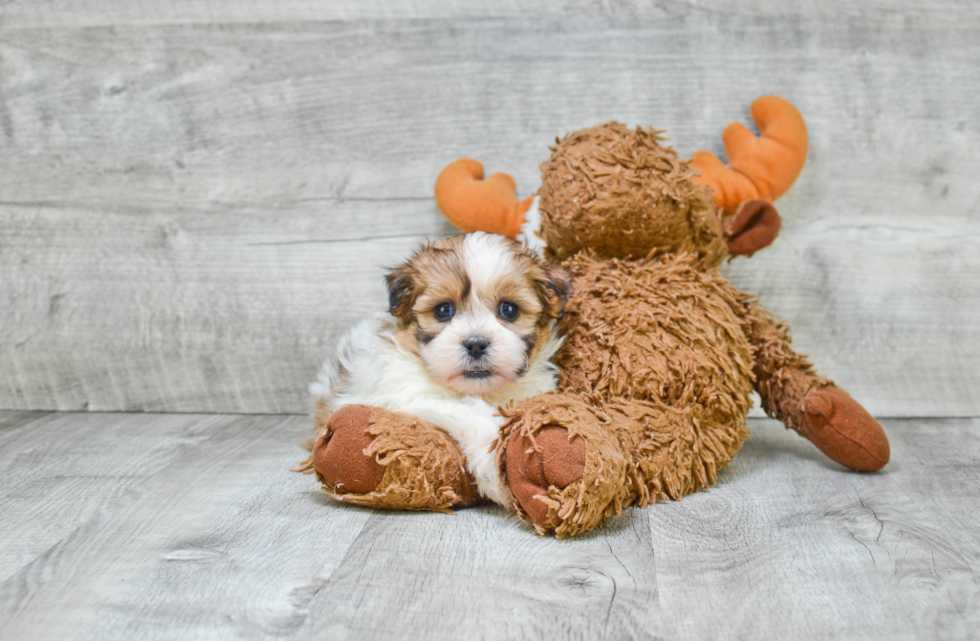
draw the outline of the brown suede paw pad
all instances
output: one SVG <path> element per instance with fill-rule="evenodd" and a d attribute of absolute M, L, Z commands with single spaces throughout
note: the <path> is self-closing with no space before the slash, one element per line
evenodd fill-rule
<path fill-rule="evenodd" d="M 579 435 L 569 440 L 568 429 L 556 426 L 545 426 L 534 435 L 534 442 L 522 433 L 515 432 L 506 447 L 506 471 L 511 489 L 523 509 L 535 522 L 543 524 L 547 519 L 549 510 L 548 503 L 535 497 L 548 497 L 550 485 L 562 489 L 583 477 L 586 460 L 586 442 Z"/>
<path fill-rule="evenodd" d="M 803 401 L 804 416 L 803 428 L 807 438 L 829 457 L 839 463 L 857 471 L 875 471 L 883 467 L 890 459 L 890 446 L 883 428 L 862 406 L 845 392 L 835 387 L 823 387 L 811 391 Z"/>
<path fill-rule="evenodd" d="M 342 408 L 331 415 L 327 423 L 327 432 L 317 439 L 313 448 L 314 468 L 324 481 L 340 492 L 367 493 L 372 491 L 380 484 L 386 468 L 379 464 L 374 457 L 365 453 L 375 437 L 368 433 L 371 411 L 365 406 L 351 405 Z"/>

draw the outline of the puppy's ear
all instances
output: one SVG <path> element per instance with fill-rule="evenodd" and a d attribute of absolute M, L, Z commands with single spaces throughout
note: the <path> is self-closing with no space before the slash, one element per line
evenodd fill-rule
<path fill-rule="evenodd" d="M 385 277 L 389 298 L 389 312 L 394 316 L 405 319 L 411 311 L 415 295 L 414 270 L 409 262 L 389 272 Z"/>
<path fill-rule="evenodd" d="M 536 280 L 535 284 L 543 309 L 543 314 L 549 318 L 558 319 L 563 318 L 570 287 L 570 276 L 565 270 L 558 266 L 547 262 L 542 259 L 538 259 L 541 275 Z"/>

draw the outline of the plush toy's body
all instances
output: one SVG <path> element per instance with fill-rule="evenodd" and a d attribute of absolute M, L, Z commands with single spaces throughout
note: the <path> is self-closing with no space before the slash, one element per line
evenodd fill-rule
<path fill-rule="evenodd" d="M 767 201 L 726 202 L 730 195 L 775 198 L 788 188 L 802 166 L 806 145 L 802 121 L 789 104 L 769 97 L 763 105 L 762 140 L 725 132 L 731 160 L 740 159 L 747 172 L 736 174 L 701 155 L 712 191 L 671 149 L 660 146 L 657 132 L 612 123 L 572 134 L 559 141 L 551 158 L 542 165 L 543 182 L 537 201 L 517 202 L 511 181 L 499 174 L 482 181 L 482 168 L 474 161 L 459 161 L 445 170 L 437 185 L 437 203 L 460 228 L 523 234 L 571 273 L 573 282 L 566 308 L 566 345 L 555 359 L 561 372 L 556 392 L 527 398 L 500 409 L 504 421 L 495 452 L 500 477 L 514 498 L 511 506 L 540 532 L 569 536 L 597 527 L 625 506 L 678 498 L 712 484 L 749 434 L 744 426 L 753 388 L 760 393 L 765 411 L 810 440 L 833 459 L 857 470 L 876 470 L 888 461 L 888 443 L 881 426 L 845 393 L 815 373 L 806 358 L 792 350 L 786 327 L 716 272 L 728 255 L 749 254 L 773 241 L 779 228 L 779 215 Z M 443 510 L 476 502 L 461 451 L 435 427 L 420 420 L 374 408 L 350 407 L 317 414 L 320 436 L 307 465 L 335 498 L 376 507 Z M 763 147 L 763 157 L 749 158 L 738 144 Z M 367 479 L 355 488 L 349 481 Z"/>

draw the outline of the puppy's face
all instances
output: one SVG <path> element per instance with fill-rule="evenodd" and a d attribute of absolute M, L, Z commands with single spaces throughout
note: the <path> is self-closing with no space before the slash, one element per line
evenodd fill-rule
<path fill-rule="evenodd" d="M 568 288 L 568 279 L 564 272 L 508 238 L 477 232 L 427 244 L 406 263 L 387 275 L 390 312 L 400 320 L 396 336 L 400 344 L 420 357 L 434 380 L 459 393 L 470 395 L 487 394 L 524 375 L 555 325 L 552 321 L 562 316 Z"/>

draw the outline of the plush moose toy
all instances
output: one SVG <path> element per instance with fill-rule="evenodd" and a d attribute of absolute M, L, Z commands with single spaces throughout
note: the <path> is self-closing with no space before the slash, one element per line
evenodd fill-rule
<path fill-rule="evenodd" d="M 806 357 L 792 350 L 787 325 L 776 322 L 754 297 L 733 287 L 716 269 L 727 256 L 749 255 L 773 242 L 780 228 L 780 217 L 771 203 L 789 188 L 803 167 L 807 148 L 806 128 L 793 105 L 770 95 L 754 102 L 751 112 L 761 137 L 734 122 L 723 133 L 729 167 L 707 152 L 699 152 L 687 163 L 662 144 L 658 131 L 611 123 L 573 133 L 558 141 L 549 160 L 541 164 L 542 184 L 537 196 L 518 202 L 513 179 L 502 173 L 483 179 L 482 165 L 468 158 L 451 163 L 436 180 L 436 204 L 463 231 L 483 230 L 521 239 L 564 267 L 573 277 L 563 320 L 567 341 L 555 359 L 560 371 L 557 391 L 527 398 L 498 409 L 504 420 L 496 447 L 496 464 L 513 497 L 510 506 L 539 533 L 569 536 L 596 528 L 627 506 L 677 498 L 712 485 L 748 435 L 744 425 L 755 388 L 766 412 L 809 440 L 832 459 L 859 472 L 879 470 L 889 459 L 889 444 L 881 425 L 844 391 L 816 373 Z M 379 408 L 350 406 L 335 412 L 319 407 L 316 416 L 320 436 L 303 470 L 316 473 L 326 492 L 344 501 L 384 508 L 446 510 L 479 502 L 462 454 L 449 437 L 424 421 Z"/>

